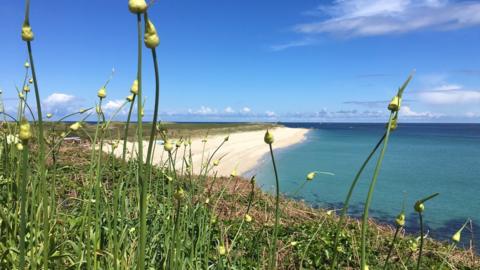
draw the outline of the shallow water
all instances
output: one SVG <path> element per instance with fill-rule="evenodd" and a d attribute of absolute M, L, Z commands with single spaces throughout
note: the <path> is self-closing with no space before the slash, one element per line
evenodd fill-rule
<path fill-rule="evenodd" d="M 414 233 L 418 231 L 418 219 L 413 209 L 413 205 L 416 200 L 436 192 L 441 195 L 426 203 L 425 219 L 431 236 L 438 239 L 448 239 L 469 217 L 474 221 L 475 243 L 480 239 L 480 124 L 400 124 L 398 129 L 392 134 L 374 194 L 370 215 L 389 224 L 401 210 L 404 193 L 406 197 L 407 232 Z M 384 131 L 384 124 L 350 124 L 346 123 L 310 124 L 296 124 L 287 124 L 287 126 L 312 128 L 304 142 L 277 152 L 276 157 L 279 169 L 282 194 L 291 195 L 305 179 L 307 173 L 315 170 L 333 172 L 335 176 L 319 175 L 298 193 L 297 199 L 302 199 L 315 206 L 336 209 L 340 208 L 355 174 Z M 373 159 L 360 181 L 352 199 L 351 215 L 359 217 L 363 210 L 363 205 L 376 161 Z M 272 191 L 274 183 L 273 169 L 269 159 L 265 159 L 258 169 L 257 181 L 266 191 Z M 466 231 L 462 237 L 464 245 L 471 237 L 471 233 Z"/>

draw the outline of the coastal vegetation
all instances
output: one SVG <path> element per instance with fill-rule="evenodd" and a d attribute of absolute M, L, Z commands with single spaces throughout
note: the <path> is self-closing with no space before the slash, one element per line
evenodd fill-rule
<path fill-rule="evenodd" d="M 480 269 L 480 261 L 473 248 L 466 250 L 455 248 L 470 223 L 469 218 L 452 237 L 450 243 L 442 243 L 424 236 L 422 214 L 439 194 L 432 190 L 424 190 L 426 194 L 433 193 L 412 205 L 419 216 L 420 236 L 408 234 L 403 211 L 395 218 L 395 227 L 379 224 L 368 218 L 370 205 L 390 136 L 397 129 L 403 91 L 408 87 L 412 74 L 399 89 L 387 107 L 390 113 L 385 132 L 361 166 L 347 194 L 344 204 L 338 213 L 334 210 L 313 209 L 306 204 L 285 198 L 280 192 L 282 183 L 275 160 L 275 124 L 185 124 L 161 123 L 158 119 L 160 85 L 156 49 L 159 44 L 159 36 L 147 13 L 149 7 L 144 0 L 129 0 L 128 6 L 137 27 L 137 73 L 123 106 L 109 116 L 104 113 L 102 105 L 108 96 L 108 80 L 100 85 L 95 105 L 50 122 L 52 115 L 41 111 L 41 99 L 32 46 L 34 38 L 29 16 L 28 0 L 21 35 L 26 44 L 28 57 L 22 87 L 18 89 L 19 102 L 17 114 L 12 115 L 2 110 L 3 119 L 0 134 L 0 269 L 363 269 Z M 222 163 L 215 154 L 229 141 L 228 132 L 266 129 L 264 141 L 275 172 L 275 195 L 265 194 L 257 187 L 255 177 L 243 180 L 234 170 L 229 177 L 218 176 L 216 172 Z M 347 216 L 350 198 L 366 166 L 375 158 L 376 165 L 365 202 L 363 217 L 360 221 Z M 152 122 L 144 124 L 143 73 L 143 45 L 151 56 L 154 69 L 155 93 Z M 205 153 L 200 164 L 192 163 L 192 137 L 203 137 L 203 143 L 208 144 L 208 134 L 225 134 L 225 138 L 212 153 Z M 167 154 L 167 162 L 157 165 L 153 160 L 154 147 L 161 147 Z M 127 123 L 112 122 L 122 107 L 129 108 Z M 314 181 L 317 172 L 305 172 L 306 181 Z M 134 142 L 137 148 L 127 152 L 126 140 Z M 30 86 L 34 91 L 34 106 L 29 101 Z M 64 140 L 72 136 L 79 137 L 80 143 Z M 117 147 L 123 154 L 119 157 L 112 153 Z M 86 122 L 96 118 L 96 123 Z M 145 140 L 148 148 L 143 149 Z M 181 155 L 181 163 L 176 162 Z"/>

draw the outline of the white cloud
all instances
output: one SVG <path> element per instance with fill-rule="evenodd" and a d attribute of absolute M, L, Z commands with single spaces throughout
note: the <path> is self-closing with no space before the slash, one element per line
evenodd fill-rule
<path fill-rule="evenodd" d="M 296 47 L 302 47 L 312 45 L 317 43 L 318 41 L 315 40 L 311 38 L 303 38 L 305 39 L 294 41 L 292 41 L 280 44 L 270 46 L 270 49 L 273 51 L 280 51 L 291 48 Z"/>
<path fill-rule="evenodd" d="M 251 111 L 252 110 L 248 107 L 243 107 L 242 110 L 243 113 L 250 113 Z"/>
<path fill-rule="evenodd" d="M 51 106 L 62 105 L 72 102 L 75 98 L 75 96 L 62 93 L 53 93 L 45 99 L 43 103 L 47 106 Z"/>
<path fill-rule="evenodd" d="M 266 111 L 265 114 L 267 117 L 275 117 L 276 115 L 276 113 L 272 111 Z"/>
<path fill-rule="evenodd" d="M 437 118 L 443 116 L 443 114 L 439 114 L 428 112 L 430 111 L 424 112 L 418 112 L 414 111 L 408 106 L 402 106 L 400 111 L 400 115 L 407 118 Z"/>
<path fill-rule="evenodd" d="M 470 90 L 465 89 L 463 86 L 454 84 L 443 84 L 438 86 L 434 87 L 430 90 L 423 91 L 419 93 L 419 97 L 423 102 L 431 104 L 443 105 L 456 104 L 469 104 L 480 103 L 480 91 Z"/>
<path fill-rule="evenodd" d="M 213 109 L 207 106 L 201 106 L 199 110 L 188 109 L 188 113 L 194 115 L 210 115 L 218 113 L 216 109 Z"/>
<path fill-rule="evenodd" d="M 117 110 L 123 105 L 125 101 L 120 99 L 116 100 L 110 100 L 104 105 L 103 109 L 106 111 L 113 111 Z"/>
<path fill-rule="evenodd" d="M 224 111 L 226 113 L 233 113 L 236 111 L 234 109 L 230 107 L 226 107 Z"/>
<path fill-rule="evenodd" d="M 373 36 L 416 31 L 421 29 L 450 30 L 472 26 L 480 24 L 480 2 L 437 0 L 335 0 L 331 5 L 318 7 L 313 13 L 320 15 L 326 15 L 330 18 L 309 23 L 299 24 L 294 27 L 295 32 L 310 34 L 321 34 L 326 33 L 349 37 L 362 36 Z"/>

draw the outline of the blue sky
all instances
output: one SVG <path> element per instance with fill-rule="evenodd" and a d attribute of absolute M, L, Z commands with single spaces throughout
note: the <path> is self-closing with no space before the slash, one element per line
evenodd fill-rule
<path fill-rule="evenodd" d="M 407 122 L 480 122 L 480 1 L 420 0 L 252 1 L 207 1 L 166 0 L 155 2 L 150 9 L 150 17 L 156 26 L 162 41 L 158 49 L 161 83 L 161 120 L 189 121 L 331 121 L 372 122 L 385 121 L 387 114 L 386 105 L 410 72 L 416 70 L 415 78 L 405 94 L 401 120 Z M 122 103 L 136 74 L 136 17 L 128 12 L 127 1 L 47 1 L 31 0 L 31 22 L 35 35 L 33 45 L 42 99 L 46 112 L 53 112 L 56 117 L 95 104 L 97 91 L 115 68 L 115 74 L 107 89 L 106 111 L 112 111 Z M 14 89 L 22 83 L 27 48 L 20 38 L 24 1 L 6 1 L 0 10 L 0 33 L 2 37 L 0 56 L 0 83 L 7 112 L 15 109 L 17 96 Z M 148 108 L 153 97 L 153 71 L 150 53 L 144 49 L 144 77 Z"/>

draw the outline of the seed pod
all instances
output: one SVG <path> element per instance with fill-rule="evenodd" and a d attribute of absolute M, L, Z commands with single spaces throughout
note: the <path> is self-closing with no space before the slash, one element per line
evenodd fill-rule
<path fill-rule="evenodd" d="M 160 40 L 155 27 L 151 21 L 147 19 L 145 27 L 144 42 L 146 46 L 146 47 L 151 49 L 155 48 L 159 45 L 160 41 Z"/>
<path fill-rule="evenodd" d="M 134 95 L 130 95 L 126 97 L 126 99 L 128 102 L 132 102 L 134 98 Z"/>
<path fill-rule="evenodd" d="M 51 113 L 47 113 L 46 116 L 49 120 L 53 115 Z"/>
<path fill-rule="evenodd" d="M 307 174 L 306 179 L 308 181 L 310 181 L 314 179 L 317 174 L 317 172 L 311 172 Z"/>
<path fill-rule="evenodd" d="M 32 135 L 31 128 L 29 122 L 24 119 L 23 119 L 20 125 L 19 130 L 19 134 L 18 136 L 21 141 L 25 143 L 26 141 L 27 143 L 30 138 L 31 140 Z"/>
<path fill-rule="evenodd" d="M 164 144 L 164 150 L 168 152 L 171 152 L 173 149 L 173 145 L 170 140 L 167 140 Z"/>
<path fill-rule="evenodd" d="M 101 99 L 105 98 L 107 94 L 106 91 L 107 90 L 103 87 L 99 89 L 97 93 L 97 96 Z"/>
<path fill-rule="evenodd" d="M 138 14 L 144 13 L 147 9 L 147 5 L 145 1 L 146 0 L 129 0 L 128 5 L 129 10 L 133 13 Z"/>
<path fill-rule="evenodd" d="M 401 98 L 400 98 L 397 96 L 395 96 L 395 98 L 394 96 L 388 106 L 388 109 L 393 112 L 396 111 L 398 111 L 400 108 L 401 102 Z"/>
<path fill-rule="evenodd" d="M 405 215 L 403 212 L 401 213 L 396 217 L 395 221 L 397 226 L 399 227 L 403 227 L 405 224 Z"/>
<path fill-rule="evenodd" d="M 252 217 L 249 215 L 247 214 L 246 213 L 244 218 L 247 223 L 251 222 L 252 221 Z"/>
<path fill-rule="evenodd" d="M 138 93 L 138 80 L 134 80 L 132 85 L 130 91 L 132 94 L 137 95 Z"/>
<path fill-rule="evenodd" d="M 274 142 L 274 138 L 273 136 L 269 131 L 268 129 L 265 134 L 264 139 L 265 143 L 270 145 Z"/>
<path fill-rule="evenodd" d="M 70 130 L 72 131 L 76 131 L 81 128 L 81 123 L 79 122 L 77 122 L 75 123 L 70 126 Z"/>
<path fill-rule="evenodd" d="M 34 35 L 32 29 L 28 23 L 24 23 L 22 27 L 21 36 L 22 36 L 22 40 L 27 41 L 32 41 L 34 39 Z"/>

